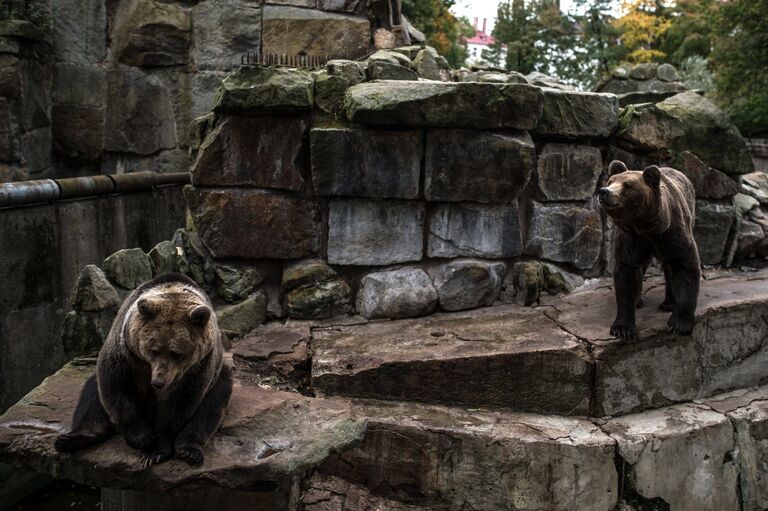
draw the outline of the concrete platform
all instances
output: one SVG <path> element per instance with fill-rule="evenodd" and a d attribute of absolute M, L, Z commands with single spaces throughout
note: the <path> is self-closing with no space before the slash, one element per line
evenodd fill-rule
<path fill-rule="evenodd" d="M 441 314 L 422 318 L 345 326 L 329 326 L 312 329 L 312 387 L 321 394 L 437 403 L 503 407 L 521 411 L 567 415 L 613 416 L 669 405 L 736 389 L 768 383 L 768 273 L 713 273 L 702 283 L 695 330 L 691 336 L 674 336 L 665 331 L 668 314 L 655 310 L 663 297 L 663 282 L 657 278 L 646 282 L 645 307 L 638 311 L 639 341 L 620 341 L 607 334 L 616 309 L 610 284 L 548 300 L 534 309 L 505 305 L 461 313 Z"/>

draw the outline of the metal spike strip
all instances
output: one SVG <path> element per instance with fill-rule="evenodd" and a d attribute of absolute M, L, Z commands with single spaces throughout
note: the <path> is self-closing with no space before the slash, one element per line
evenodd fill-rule
<path fill-rule="evenodd" d="M 370 47 L 368 51 L 357 54 L 350 52 L 342 52 L 338 54 L 331 54 L 323 56 L 315 55 L 291 55 L 266 52 L 247 52 L 241 55 L 241 66 L 270 66 L 311 69 L 324 67 L 329 61 L 340 59 L 362 61 L 378 50 L 374 47 Z"/>

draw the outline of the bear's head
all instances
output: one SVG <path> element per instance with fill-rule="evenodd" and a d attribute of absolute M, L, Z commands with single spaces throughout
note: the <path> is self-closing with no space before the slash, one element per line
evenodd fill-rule
<path fill-rule="evenodd" d="M 181 285 L 170 285 L 151 290 L 136 301 L 136 308 L 129 321 L 129 344 L 132 352 L 151 367 L 151 386 L 160 391 L 168 389 L 186 373 L 190 368 L 207 356 L 220 340 L 220 335 L 209 303 L 196 291 Z"/>
<path fill-rule="evenodd" d="M 658 216 L 661 175 L 661 169 L 655 165 L 647 167 L 644 171 L 629 171 L 624 163 L 615 160 L 610 163 L 608 170 L 609 178 L 605 186 L 598 190 L 598 201 L 601 207 L 615 222 L 624 225 L 638 223 L 643 223 Z"/>

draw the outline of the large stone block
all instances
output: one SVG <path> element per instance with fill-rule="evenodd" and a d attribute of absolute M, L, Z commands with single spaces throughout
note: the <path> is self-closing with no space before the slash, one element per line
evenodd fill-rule
<path fill-rule="evenodd" d="M 555 262 L 570 263 L 580 269 L 591 269 L 598 260 L 602 243 L 602 224 L 598 212 L 590 205 L 568 204 L 547 204 L 531 201 L 529 216 L 529 224 L 527 240 L 525 246 L 525 253 Z"/>
<path fill-rule="evenodd" d="M 198 69 L 222 71 L 233 69 L 240 64 L 242 55 L 247 52 L 259 52 L 261 43 L 262 10 L 258 2 L 243 0 L 219 0 L 199 2 L 192 10 L 192 18 L 194 43 L 194 58 Z"/>
<path fill-rule="evenodd" d="M 740 509 L 740 501 L 738 492 L 739 468 L 733 457 L 735 444 L 733 426 L 726 416 L 701 405 L 681 405 L 608 420 L 601 428 L 617 441 L 618 453 L 623 463 L 624 495 L 642 502 L 655 502 L 658 508 L 688 511 Z"/>
<path fill-rule="evenodd" d="M 322 10 L 338 12 L 356 13 L 360 11 L 361 6 L 367 5 L 365 4 L 367 3 L 360 0 L 318 0 L 317 7 Z"/>
<path fill-rule="evenodd" d="M 406 125 L 440 127 L 461 127 L 479 129 L 517 129 L 530 130 L 537 124 L 541 111 L 542 93 L 540 89 L 528 85 L 467 82 L 463 83 L 440 83 L 425 81 L 383 81 L 359 84 L 348 89 L 345 103 L 347 116 L 352 121 L 373 124 Z"/>
<path fill-rule="evenodd" d="M 314 81 L 313 77 L 308 71 L 296 69 L 269 67 L 242 67 L 236 72 L 228 76 L 223 80 L 214 100 L 214 106 L 217 110 L 241 113 L 251 111 L 276 111 L 280 112 L 312 109 L 313 103 L 313 95 Z"/>
<path fill-rule="evenodd" d="M 438 301 L 438 294 L 431 280 L 425 271 L 418 269 L 403 269 L 372 273 L 362 278 L 356 301 L 357 312 L 365 318 L 403 318 L 421 316 L 432 313 L 437 305 Z"/>
<path fill-rule="evenodd" d="M 118 152 L 129 152 L 141 154 L 151 154 L 163 149 L 170 149 L 176 147 L 176 125 L 170 96 L 166 88 L 154 82 L 151 77 L 135 69 L 123 68 L 109 71 L 107 77 L 107 98 L 105 130 L 105 149 Z"/>
<path fill-rule="evenodd" d="M 51 95 L 54 104 L 63 104 L 102 108 L 106 102 L 106 73 L 103 68 L 95 66 L 87 66 L 64 63 L 55 64 L 53 87 Z"/>
<path fill-rule="evenodd" d="M 153 0 L 123 1 L 112 24 L 111 45 L 112 53 L 119 62 L 133 66 L 175 66 L 184 65 L 188 62 L 189 56 L 191 21 L 190 12 L 181 5 Z"/>
<path fill-rule="evenodd" d="M 184 193 L 196 229 L 205 244 L 215 257 L 224 257 L 256 259 L 266 258 L 291 259 L 318 256 L 321 248 L 321 219 L 318 205 L 312 199 L 283 195 L 261 190 L 223 189 L 201 189 L 186 187 Z"/>
<path fill-rule="evenodd" d="M 491 305 L 499 295 L 506 271 L 506 265 L 502 263 L 492 263 L 476 260 L 459 260 L 450 262 L 439 267 L 435 273 L 434 282 L 439 298 L 441 309 L 449 311 L 455 311 Z"/>
<path fill-rule="evenodd" d="M 736 213 L 734 207 L 731 203 L 723 203 L 700 200 L 696 202 L 696 217 L 694 225 L 694 235 L 702 264 L 720 264 L 724 259 L 732 228 L 736 219 Z"/>
<path fill-rule="evenodd" d="M 310 140 L 313 184 L 316 195 L 333 196 L 348 196 L 415 199 L 419 196 L 420 170 L 423 152 L 421 131 L 354 130 L 343 128 L 316 128 L 311 131 Z"/>
<path fill-rule="evenodd" d="M 332 52 L 342 52 L 352 54 L 361 54 L 368 50 L 371 36 L 369 20 L 365 17 L 358 17 L 286 6 L 265 6 L 262 27 L 262 46 L 263 52 L 288 55 L 325 56 Z"/>
<path fill-rule="evenodd" d="M 103 61 L 106 55 L 107 29 L 107 3 L 102 0 L 58 0 L 51 2 L 52 12 L 54 40 L 53 49 L 57 61 L 81 64 L 95 64 Z"/>
<path fill-rule="evenodd" d="M 302 118 L 285 118 L 263 117 L 250 118 L 236 117 L 226 117 L 206 136 L 197 153 L 197 157 L 191 168 L 193 185 L 198 186 L 249 186 L 263 188 L 276 188 L 298 191 L 304 187 L 305 157 L 303 152 L 306 124 Z"/>
<path fill-rule="evenodd" d="M 678 160 L 675 164 L 675 167 L 686 175 L 694 186 L 697 198 L 720 199 L 731 197 L 735 195 L 739 192 L 739 187 L 736 181 L 716 169 L 710 167 L 703 162 L 696 156 L 685 150 L 682 154 L 678 155 Z"/>
<path fill-rule="evenodd" d="M 538 156 L 537 173 L 537 190 L 539 199 L 545 201 L 558 201 L 589 200 L 595 192 L 597 183 L 603 168 L 601 153 L 598 148 L 590 146 L 554 143 L 545 145 Z"/>
<path fill-rule="evenodd" d="M 283 309 L 289 317 L 303 319 L 317 319 L 326 318 L 341 314 L 347 313 L 351 310 L 350 301 L 351 289 L 345 280 L 334 270 L 322 260 L 312 259 L 298 262 L 287 267 L 283 270 L 281 286 Z"/>
<path fill-rule="evenodd" d="M 515 257 L 522 253 L 522 241 L 517 204 L 513 203 L 488 205 L 466 203 L 448 204 L 440 204 L 431 209 L 429 218 L 428 257 L 455 257 L 464 256 L 471 257 L 502 258 Z"/>
<path fill-rule="evenodd" d="M 618 125 L 619 106 L 617 97 L 612 94 L 564 91 L 544 87 L 541 117 L 535 129 L 536 133 L 544 135 L 556 135 L 572 137 L 606 137 L 612 134 Z"/>
<path fill-rule="evenodd" d="M 328 245 L 328 262 L 332 264 L 355 265 L 382 265 L 421 260 L 423 253 L 423 232 L 425 212 L 424 204 L 416 202 L 335 200 L 330 203 Z"/>
<path fill-rule="evenodd" d="M 527 184 L 534 167 L 536 157 L 533 142 L 528 133 L 488 133 L 466 130 L 441 130 L 427 132 L 427 139 L 425 164 L 425 198 L 430 201 L 508 202 L 517 198 Z"/>
<path fill-rule="evenodd" d="M 52 107 L 52 130 L 54 151 L 59 155 L 69 158 L 77 158 L 85 160 L 97 160 L 101 158 L 104 147 L 104 115 L 105 109 L 84 106 L 60 104 Z"/>
<path fill-rule="evenodd" d="M 0 98 L 0 161 L 13 161 L 18 158 L 17 149 L 18 151 L 17 131 L 14 127 L 14 119 L 12 114 L 12 110 L 7 98 Z"/>

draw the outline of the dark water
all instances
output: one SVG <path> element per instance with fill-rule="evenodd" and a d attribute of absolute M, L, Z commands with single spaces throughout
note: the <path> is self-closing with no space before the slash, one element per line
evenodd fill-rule
<path fill-rule="evenodd" d="M 101 510 L 101 492 L 99 488 L 84 486 L 68 481 L 57 480 L 36 492 L 10 508 L 9 511 L 81 511 Z"/>

